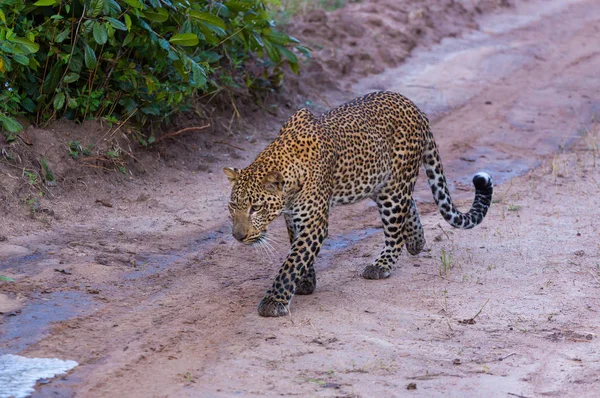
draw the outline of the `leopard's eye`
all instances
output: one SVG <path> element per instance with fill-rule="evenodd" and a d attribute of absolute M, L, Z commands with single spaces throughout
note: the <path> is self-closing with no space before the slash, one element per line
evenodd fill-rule
<path fill-rule="evenodd" d="M 257 212 L 263 209 L 263 205 L 252 205 L 250 208 L 250 214 L 256 213 Z"/>

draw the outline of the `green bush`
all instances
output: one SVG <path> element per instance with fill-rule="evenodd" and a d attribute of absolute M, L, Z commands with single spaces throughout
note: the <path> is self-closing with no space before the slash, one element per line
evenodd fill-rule
<path fill-rule="evenodd" d="M 167 121 L 174 113 L 189 109 L 193 94 L 210 92 L 229 86 L 244 86 L 250 88 L 269 88 L 274 75 L 281 75 L 281 65 L 287 63 L 297 72 L 298 60 L 293 50 L 309 55 L 307 49 L 299 45 L 297 40 L 274 29 L 265 8 L 265 2 L 275 3 L 279 0 L 245 0 L 223 1 L 200 0 L 2 0 L 0 7 L 0 122 L 8 132 L 17 132 L 22 128 L 13 117 L 23 114 L 37 125 L 61 117 L 80 121 L 92 118 L 107 117 L 111 120 L 134 120 L 142 125 L 149 120 Z"/>

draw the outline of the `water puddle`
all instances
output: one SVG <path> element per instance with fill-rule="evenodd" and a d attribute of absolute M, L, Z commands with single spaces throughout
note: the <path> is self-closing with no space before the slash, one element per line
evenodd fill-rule
<path fill-rule="evenodd" d="M 363 240 L 366 239 L 375 234 L 382 234 L 382 228 L 367 228 L 350 232 L 345 234 L 328 237 L 323 244 L 322 249 L 321 256 L 326 257 L 335 254 L 334 252 L 338 250 L 344 250 L 349 248 Z"/>
<path fill-rule="evenodd" d="M 36 251 L 32 253 L 24 256 L 18 257 L 13 257 L 9 259 L 0 262 L 0 270 L 5 270 L 10 269 L 19 272 L 25 268 L 29 266 L 33 265 L 42 258 L 42 252 Z"/>
<path fill-rule="evenodd" d="M 70 360 L 63 360 L 56 358 L 30 358 L 14 355 L 7 354 L 5 355 L 0 355 L 0 398 L 23 398 L 27 397 L 33 393 L 36 382 L 41 379 L 49 379 L 61 374 L 65 373 L 77 366 L 77 362 Z"/>
<path fill-rule="evenodd" d="M 57 292 L 49 294 L 41 294 L 22 308 L 20 313 L 14 316 L 6 316 L 0 320 L 0 354 L 16 353 L 41 340 L 47 335 L 52 323 L 64 321 L 90 312 L 94 304 L 84 293 L 72 292 Z"/>

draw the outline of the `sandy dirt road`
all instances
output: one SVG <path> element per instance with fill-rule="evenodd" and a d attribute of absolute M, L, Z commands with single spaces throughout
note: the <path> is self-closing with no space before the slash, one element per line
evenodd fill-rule
<path fill-rule="evenodd" d="M 600 193 L 599 124 L 600 88 L 600 3 L 594 0 L 533 2 L 480 21 L 481 33 L 446 40 L 431 49 L 421 49 L 401 67 L 356 83 L 353 95 L 382 88 L 403 92 L 431 115 L 447 176 L 461 208 L 466 209 L 473 193 L 468 183 L 473 172 L 486 169 L 499 184 L 491 211 L 482 225 L 471 231 L 451 230 L 438 214 L 423 183 L 416 193 L 428 241 L 426 252 L 414 258 L 404 253 L 390 279 L 370 282 L 359 277 L 360 270 L 378 253 L 384 237 L 375 208 L 368 202 L 334 209 L 330 220 L 330 236 L 316 264 L 318 284 L 315 294 L 294 298 L 289 318 L 259 318 L 255 309 L 287 251 L 285 227 L 279 219 L 270 230 L 281 241 L 272 257 L 234 244 L 225 213 L 228 187 L 219 167 L 247 165 L 265 142 L 258 142 L 253 149 L 204 173 L 177 175 L 166 181 L 114 189 L 112 206 L 58 222 L 51 232 L 19 234 L 19 228 L 8 230 L 0 269 L 17 283 L 2 285 L 4 301 L 21 313 L 1 320 L 0 352 L 74 359 L 81 364 L 65 378 L 39 387 L 35 396 L 261 396 L 284 395 L 315 396 L 594 396 L 600 389 L 600 210 L 596 199 Z"/>

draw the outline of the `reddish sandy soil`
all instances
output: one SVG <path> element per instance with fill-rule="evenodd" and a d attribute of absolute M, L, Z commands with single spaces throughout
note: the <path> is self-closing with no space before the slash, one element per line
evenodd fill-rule
<path fill-rule="evenodd" d="M 486 169 L 496 180 L 495 201 L 483 224 L 472 231 L 452 230 L 439 215 L 422 180 L 415 194 L 428 241 L 425 252 L 415 257 L 404 253 L 390 278 L 378 281 L 363 280 L 358 274 L 378 253 L 384 237 L 375 207 L 368 202 L 332 209 L 330 235 L 316 263 L 318 285 L 314 295 L 295 297 L 289 317 L 259 318 L 256 307 L 287 253 L 287 237 L 282 220 L 275 221 L 270 233 L 280 242 L 271 256 L 234 243 L 226 213 L 229 187 L 220 167 L 248 165 L 275 132 L 261 133 L 262 126 L 250 127 L 243 152 L 229 146 L 207 165 L 206 147 L 196 147 L 197 163 L 183 165 L 172 159 L 165 166 L 143 165 L 151 177 L 137 176 L 116 181 L 109 176 L 84 180 L 58 200 L 43 200 L 34 220 L 20 218 L 22 209 L 9 207 L 1 227 L 0 274 L 13 278 L 14 282 L 0 282 L 0 353 L 76 360 L 81 364 L 66 376 L 38 386 L 34 396 L 100 397 L 113 396 L 372 396 L 593 397 L 600 391 L 600 209 L 597 199 L 600 195 L 600 40 L 600 4 L 595 0 L 528 2 L 475 18 L 478 28 L 414 50 L 402 65 L 362 79 L 347 78 L 348 92 L 321 92 L 326 103 L 377 89 L 390 89 L 406 94 L 432 117 L 434 131 L 456 202 L 465 210 L 472 199 L 471 174 Z"/>

